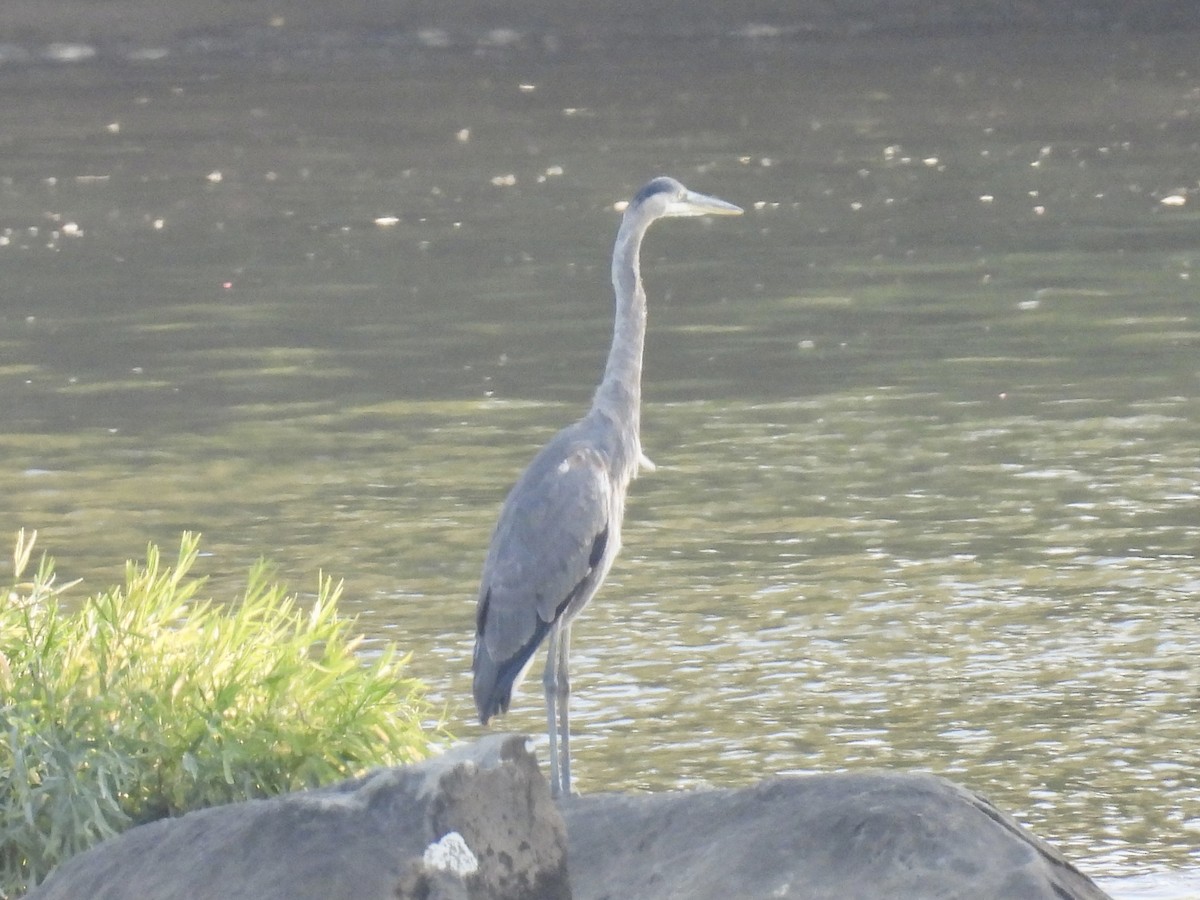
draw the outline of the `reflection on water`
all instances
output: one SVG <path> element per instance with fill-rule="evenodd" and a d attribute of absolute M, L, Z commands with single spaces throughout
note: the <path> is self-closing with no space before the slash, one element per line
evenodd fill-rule
<path fill-rule="evenodd" d="M 343 577 L 366 630 L 414 648 L 416 666 L 470 737 L 469 660 L 477 575 L 500 498 L 534 448 L 585 406 L 609 341 L 608 251 L 617 220 L 610 204 L 660 170 L 749 207 L 738 228 L 656 228 L 643 260 L 650 296 L 644 445 L 660 470 L 633 485 L 622 559 L 574 633 L 576 760 L 582 790 L 742 784 L 762 775 L 876 766 L 935 770 L 982 791 L 1099 876 L 1196 867 L 1200 828 L 1196 647 L 1200 645 L 1200 427 L 1196 260 L 1200 75 L 1188 46 L 1114 39 L 1071 46 L 935 43 L 729 44 L 705 62 L 602 57 L 392 58 L 326 66 L 60 68 L 1 72 L 8 134 L 0 148 L 0 259 L 7 275 L 0 321 L 5 519 L 38 530 L 64 573 L 97 588 L 121 576 L 120 561 L 187 528 L 204 532 L 213 591 L 226 594 L 255 557 L 268 555 L 295 586 L 311 585 L 319 568 Z M 540 732 L 540 697 L 527 687 L 503 727 Z M 1130 884 L 1123 896 L 1186 896 L 1175 882 Z"/>

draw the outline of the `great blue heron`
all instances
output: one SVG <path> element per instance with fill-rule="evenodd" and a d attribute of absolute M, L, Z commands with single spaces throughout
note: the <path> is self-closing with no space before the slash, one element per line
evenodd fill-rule
<path fill-rule="evenodd" d="M 473 692 L 481 723 L 506 710 L 542 641 L 549 636 L 544 679 L 552 795 L 570 795 L 569 658 L 571 623 L 597 591 L 618 553 L 627 487 L 640 466 L 650 465 L 641 450 L 639 432 L 642 358 L 646 323 L 646 299 L 640 275 L 640 246 L 650 223 L 662 217 L 742 214 L 743 210 L 727 202 L 690 191 L 674 179 L 659 176 L 643 187 L 627 206 L 614 245 L 611 277 L 616 299 L 614 336 L 602 379 L 586 416 L 560 431 L 533 459 L 504 500 L 485 560 L 478 597 Z"/>

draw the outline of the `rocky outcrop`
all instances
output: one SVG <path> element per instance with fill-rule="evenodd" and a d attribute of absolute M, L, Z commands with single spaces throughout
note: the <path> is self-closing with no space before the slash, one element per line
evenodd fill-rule
<path fill-rule="evenodd" d="M 28 900 L 237 900 L 455 900 L 565 898 L 580 900 L 723 900 L 784 897 L 827 898 L 937 897 L 946 900 L 1099 900 L 1107 896 L 1059 854 L 982 798 L 941 778 L 920 774 L 868 773 L 769 779 L 751 788 L 642 795 L 605 794 L 575 797 L 555 807 L 525 737 L 494 736 L 416 766 L 380 771 L 335 787 L 206 810 L 134 829 L 65 863 Z"/>
<path fill-rule="evenodd" d="M 325 789 L 207 809 L 137 827 L 68 861 L 26 898 L 42 900 L 411 900 L 563 900 L 570 897 L 566 868 L 567 836 L 526 738 L 498 734 L 418 765 L 381 771 Z"/>
<path fill-rule="evenodd" d="M 884 898 L 935 898 L 951 900 L 1094 900 L 1108 896 L 1052 848 L 981 797 L 945 779 L 926 774 L 873 772 L 770 779 L 745 789 L 680 792 L 643 796 L 605 795 L 574 798 L 562 807 L 570 840 L 570 871 L 575 900 L 615 900 L 619 898 L 711 900 L 788 897 L 818 900 L 880 900 Z"/>

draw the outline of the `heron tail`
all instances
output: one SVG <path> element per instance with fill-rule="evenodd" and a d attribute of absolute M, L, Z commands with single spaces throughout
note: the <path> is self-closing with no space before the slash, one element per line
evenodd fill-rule
<path fill-rule="evenodd" d="M 482 634 L 477 635 L 473 660 L 473 693 L 480 722 L 485 726 L 493 716 L 507 712 L 513 694 L 519 686 L 531 665 L 534 655 L 549 629 L 549 624 L 538 619 L 533 636 L 516 653 L 506 659 L 496 661 L 488 651 Z"/>

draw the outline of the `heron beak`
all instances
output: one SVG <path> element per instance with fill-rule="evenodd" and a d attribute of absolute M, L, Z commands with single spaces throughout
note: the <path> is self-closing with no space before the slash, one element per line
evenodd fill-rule
<path fill-rule="evenodd" d="M 727 216 L 743 214 L 744 210 L 740 207 L 717 198 L 688 190 L 683 197 L 671 203 L 668 207 L 665 214 L 669 216 L 693 216 L 716 215 Z"/>

